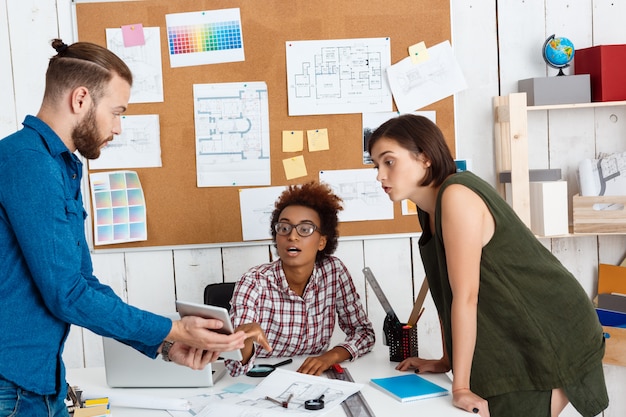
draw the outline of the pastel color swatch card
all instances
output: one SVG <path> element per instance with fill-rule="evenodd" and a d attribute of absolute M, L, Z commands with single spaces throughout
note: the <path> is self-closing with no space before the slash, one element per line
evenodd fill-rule
<path fill-rule="evenodd" d="M 146 208 L 144 195 L 137 173 L 133 171 L 113 171 L 94 173 L 90 174 L 90 180 L 94 218 L 94 245 L 102 245 L 147 240 Z"/>

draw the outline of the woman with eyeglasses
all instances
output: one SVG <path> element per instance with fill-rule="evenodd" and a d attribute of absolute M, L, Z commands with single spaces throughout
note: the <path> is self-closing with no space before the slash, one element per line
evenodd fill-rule
<path fill-rule="evenodd" d="M 242 362 L 227 360 L 226 365 L 231 375 L 236 376 L 247 372 L 252 366 L 256 358 L 277 357 L 308 356 L 297 371 L 318 376 L 333 365 L 346 360 L 353 360 L 371 350 L 375 341 L 373 327 L 365 312 L 349 272 L 344 264 L 337 258 L 332 256 L 338 245 L 338 211 L 342 209 L 341 200 L 327 185 L 315 182 L 288 187 L 276 201 L 271 220 L 271 233 L 279 259 L 272 262 L 253 267 L 238 281 L 233 294 L 231 314 L 236 330 L 261 330 L 272 348 L 270 352 L 263 349 L 252 338 L 246 339 Z M 345 341 L 330 349 L 330 341 L 336 322 L 346 335 Z"/>

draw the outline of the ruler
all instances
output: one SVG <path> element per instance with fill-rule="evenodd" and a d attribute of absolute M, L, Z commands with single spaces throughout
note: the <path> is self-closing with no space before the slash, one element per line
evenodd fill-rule
<path fill-rule="evenodd" d="M 342 406 L 345 412 L 348 417 L 375 417 L 374 413 L 369 406 L 360 390 L 358 392 L 352 395 L 342 402 Z M 328 377 L 334 379 L 352 382 L 355 382 L 348 370 L 336 364 L 327 371 Z"/>
<path fill-rule="evenodd" d="M 373 273 L 369 267 L 365 267 L 362 271 L 375 294 L 392 323 L 400 323 L 400 322 L 397 316 L 387 298 L 383 292 L 378 282 L 374 276 Z"/>

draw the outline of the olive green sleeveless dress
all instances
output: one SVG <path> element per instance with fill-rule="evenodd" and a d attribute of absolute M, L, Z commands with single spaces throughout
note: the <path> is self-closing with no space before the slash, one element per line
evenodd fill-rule
<path fill-rule="evenodd" d="M 536 238 L 493 187 L 469 171 L 451 175 L 443 184 L 437 198 L 435 221 L 436 234 L 430 231 L 428 214 L 418 209 L 418 216 L 423 232 L 419 242 L 420 252 L 432 295 L 443 325 L 444 336 L 448 354 L 452 362 L 451 313 L 452 295 L 448 279 L 444 243 L 441 238 L 441 194 L 450 184 L 462 184 L 477 193 L 485 202 L 495 221 L 495 231 L 491 240 L 482 250 L 477 318 L 477 338 L 471 372 L 471 390 L 489 401 L 490 406 L 496 408 L 497 398 L 510 398 L 511 393 L 545 391 L 548 396 L 548 414 L 535 414 L 549 416 L 549 396 L 552 388 L 564 388 L 572 405 L 584 416 L 595 416 L 607 407 L 608 403 L 601 362 L 604 352 L 604 341 L 602 329 L 590 299 L 573 275 Z M 506 417 L 520 415 L 514 410 L 505 410 Z M 528 397 L 515 397 L 505 408 Z M 519 410 L 526 417 L 529 411 Z"/>

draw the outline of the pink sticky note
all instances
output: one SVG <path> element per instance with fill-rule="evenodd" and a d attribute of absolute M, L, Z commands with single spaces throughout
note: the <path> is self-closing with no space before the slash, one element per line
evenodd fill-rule
<path fill-rule="evenodd" d="M 125 25 L 121 27 L 124 44 L 125 48 L 126 47 L 145 45 L 145 40 L 143 28 L 142 24 L 132 24 L 130 25 Z"/>

